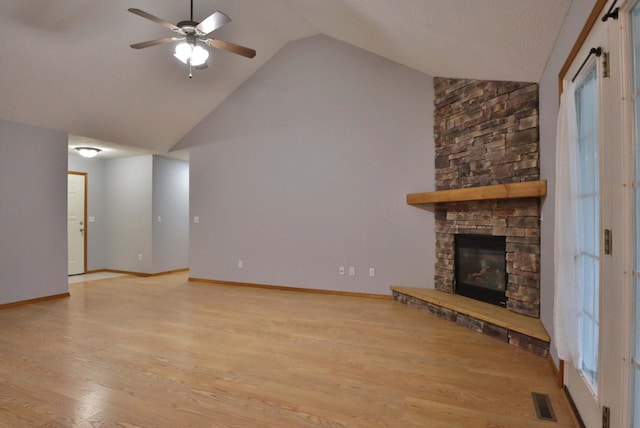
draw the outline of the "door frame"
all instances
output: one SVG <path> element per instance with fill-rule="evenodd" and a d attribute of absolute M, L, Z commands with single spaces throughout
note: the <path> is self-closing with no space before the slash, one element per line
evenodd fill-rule
<path fill-rule="evenodd" d="M 88 265 L 87 261 L 88 235 L 88 203 L 87 199 L 88 195 L 88 172 L 68 171 L 68 175 L 79 175 L 84 176 L 84 205 L 83 209 L 84 213 L 84 226 L 83 241 L 84 239 L 83 248 L 84 255 L 83 260 L 84 264 L 83 266 L 84 274 L 86 274 Z M 67 204 L 68 206 L 68 199 Z"/>
<path fill-rule="evenodd" d="M 639 213 L 635 211 L 636 207 L 633 185 L 636 175 L 636 161 L 637 139 L 640 134 L 640 124 L 636 118 L 636 108 L 633 96 L 627 96 L 634 93 L 634 64 L 630 54 L 632 50 L 631 20 L 630 15 L 633 8 L 636 4 L 640 4 L 637 0 L 623 0 L 620 5 L 621 49 L 625 54 L 621 55 L 622 95 L 623 108 L 621 117 L 622 123 L 623 157 L 625 161 L 622 166 L 624 184 L 625 188 L 623 206 L 623 251 L 625 256 L 624 267 L 625 274 L 624 279 L 625 290 L 623 306 L 624 318 L 624 324 L 621 329 L 624 352 L 623 356 L 624 364 L 622 387 L 628 395 L 622 404 L 624 413 L 627 417 L 626 425 L 631 426 L 633 415 L 632 407 L 633 399 L 633 377 L 634 343 L 637 339 L 634 326 L 636 311 L 634 296 L 635 282 L 633 273 L 636 268 L 635 264 L 636 254 L 635 241 L 636 227 L 635 223 Z"/>

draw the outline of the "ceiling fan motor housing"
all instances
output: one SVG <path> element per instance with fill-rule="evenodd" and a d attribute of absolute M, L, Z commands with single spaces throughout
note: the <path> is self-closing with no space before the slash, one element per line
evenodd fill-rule
<path fill-rule="evenodd" d="M 194 21 L 186 20 L 185 21 L 181 21 L 177 23 L 177 27 L 179 27 L 181 33 L 185 34 L 186 35 L 193 34 L 197 34 L 197 30 L 196 27 L 199 23 Z"/>

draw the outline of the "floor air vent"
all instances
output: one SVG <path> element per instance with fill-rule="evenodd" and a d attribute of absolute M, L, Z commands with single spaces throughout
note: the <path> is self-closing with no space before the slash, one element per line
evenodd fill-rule
<path fill-rule="evenodd" d="M 551 404 L 549 396 L 545 394 L 533 392 L 532 395 L 533 400 L 535 409 L 538 419 L 548 421 L 557 421 Z"/>

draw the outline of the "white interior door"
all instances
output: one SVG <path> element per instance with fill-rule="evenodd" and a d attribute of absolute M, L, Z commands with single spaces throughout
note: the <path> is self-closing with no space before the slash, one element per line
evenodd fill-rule
<path fill-rule="evenodd" d="M 68 223 L 67 227 L 68 233 L 68 275 L 85 274 L 85 244 L 86 232 L 85 209 L 85 202 L 86 174 L 76 173 L 69 172 L 68 175 Z"/>

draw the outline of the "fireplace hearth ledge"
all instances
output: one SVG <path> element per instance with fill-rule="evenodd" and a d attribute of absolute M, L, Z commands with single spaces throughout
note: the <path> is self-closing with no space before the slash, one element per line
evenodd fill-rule
<path fill-rule="evenodd" d="M 476 331 L 500 340 L 540 356 L 546 357 L 549 350 L 550 338 L 540 320 L 513 312 L 507 309 L 461 296 L 433 289 L 390 286 L 393 297 L 398 302 L 422 309 L 441 318 L 449 320 Z"/>

